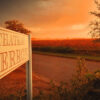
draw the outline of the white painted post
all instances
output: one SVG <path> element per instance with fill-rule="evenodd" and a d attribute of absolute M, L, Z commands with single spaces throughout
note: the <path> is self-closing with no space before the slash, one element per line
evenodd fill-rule
<path fill-rule="evenodd" d="M 29 34 L 29 60 L 26 64 L 26 79 L 27 93 L 27 100 L 32 100 L 32 53 L 31 40 L 31 36 Z"/>

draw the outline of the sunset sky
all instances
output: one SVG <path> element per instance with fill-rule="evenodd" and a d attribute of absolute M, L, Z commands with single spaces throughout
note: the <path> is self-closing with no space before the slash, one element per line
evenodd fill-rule
<path fill-rule="evenodd" d="M 16 19 L 25 24 L 26 27 L 32 31 L 32 36 L 33 38 L 46 39 L 58 39 L 77 38 L 86 38 L 90 37 L 88 34 L 88 25 L 89 23 L 92 19 L 93 18 L 89 13 L 95 6 L 93 0 L 0 0 L 0 26 L 3 27 L 4 27 L 3 23 L 5 22 L 3 21 L 9 20 Z"/>

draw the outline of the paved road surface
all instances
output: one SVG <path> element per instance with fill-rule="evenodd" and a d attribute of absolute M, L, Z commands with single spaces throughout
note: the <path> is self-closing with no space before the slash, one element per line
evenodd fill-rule
<path fill-rule="evenodd" d="M 77 64 L 77 60 L 68 58 L 57 57 L 53 56 L 41 55 L 37 54 L 33 54 L 33 71 L 38 74 L 44 76 L 42 77 L 46 77 L 52 80 L 61 81 L 68 81 L 72 76 L 72 75 L 75 71 L 75 67 Z M 100 62 L 86 61 L 86 65 L 90 71 L 94 71 L 95 70 L 100 69 Z"/>

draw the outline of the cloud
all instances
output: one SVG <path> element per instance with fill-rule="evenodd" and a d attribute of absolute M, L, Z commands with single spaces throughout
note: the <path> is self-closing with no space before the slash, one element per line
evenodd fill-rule
<path fill-rule="evenodd" d="M 87 28 L 87 24 L 77 24 L 75 25 L 71 25 L 73 26 L 69 27 L 69 29 L 74 30 L 83 30 Z"/>
<path fill-rule="evenodd" d="M 64 37 L 71 33 L 76 33 L 76 34 L 81 31 L 85 29 L 86 29 L 87 25 L 85 23 L 90 19 L 88 16 L 88 9 L 90 5 L 90 2 L 91 0 L 55 0 L 0 0 L 0 15 L 3 15 L 1 16 L 0 17 L 0 23 L 6 21 L 6 20 L 17 19 L 25 24 L 25 26 L 29 27 L 33 32 L 33 36 L 34 34 L 38 37 L 39 36 L 49 36 L 47 37 L 52 36 L 50 37 L 55 36 L 50 34 L 55 34 L 56 36 L 54 37 Z"/>

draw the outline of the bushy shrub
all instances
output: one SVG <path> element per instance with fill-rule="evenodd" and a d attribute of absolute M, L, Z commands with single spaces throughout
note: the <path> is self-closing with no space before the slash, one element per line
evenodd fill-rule
<path fill-rule="evenodd" d="M 41 91 L 39 93 L 39 95 L 38 95 L 34 97 L 33 96 L 33 100 L 100 100 L 100 70 L 98 70 L 93 73 L 89 72 L 85 64 L 85 59 L 81 58 L 78 58 L 78 60 L 76 68 L 76 73 L 74 73 L 73 77 L 70 83 L 70 84 L 64 82 L 56 83 L 52 81 L 50 81 L 50 88 L 49 92 L 45 93 L 47 92 Z M 21 89 L 17 91 L 16 90 L 17 94 L 15 97 L 15 95 L 11 95 L 3 98 L 0 98 L 0 100 L 26 100 L 26 93 L 23 88 Z M 33 92 L 34 94 L 34 89 Z"/>

